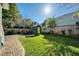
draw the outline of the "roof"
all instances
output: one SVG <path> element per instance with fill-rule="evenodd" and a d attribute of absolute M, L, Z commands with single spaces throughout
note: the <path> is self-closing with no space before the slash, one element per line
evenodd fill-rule
<path fill-rule="evenodd" d="M 75 12 L 68 13 L 57 17 L 55 18 L 59 18 L 67 15 L 73 14 L 77 12 L 79 12 L 79 11 L 75 11 Z"/>
<path fill-rule="evenodd" d="M 64 14 L 64 15 L 55 18 L 56 22 L 57 25 L 59 25 L 59 26 L 61 25 L 62 26 L 62 25 L 75 25 L 75 22 L 79 21 L 79 17 L 74 17 L 74 18 L 72 18 L 75 15 L 75 16 L 77 15 L 78 16 L 79 14 L 76 14 L 76 13 L 79 13 L 79 11 L 71 12 L 72 13 Z M 76 14 L 76 15 L 75 14 Z"/>

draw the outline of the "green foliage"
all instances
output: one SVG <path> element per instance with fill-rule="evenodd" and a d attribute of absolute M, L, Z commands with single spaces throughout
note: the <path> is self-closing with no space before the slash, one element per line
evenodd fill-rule
<path fill-rule="evenodd" d="M 55 20 L 51 18 L 47 18 L 46 23 L 47 27 L 54 27 L 56 25 Z"/>
<path fill-rule="evenodd" d="M 77 20 L 76 25 L 79 26 L 79 21 L 78 22 Z"/>
<path fill-rule="evenodd" d="M 15 3 L 10 3 L 9 6 L 10 11 L 9 9 L 9 11 L 10 15 L 13 20 L 13 21 L 17 21 L 20 15 L 17 7 Z"/>
<path fill-rule="evenodd" d="M 26 19 L 28 20 L 24 20 L 26 21 L 25 26 L 26 27 L 32 28 L 33 23 L 32 22 L 30 19 Z"/>
<path fill-rule="evenodd" d="M 45 27 L 46 23 L 46 19 L 42 24 L 43 27 Z"/>
<path fill-rule="evenodd" d="M 8 35 L 12 35 L 17 33 L 17 31 L 13 29 L 4 29 L 5 33 L 3 34 Z"/>
<path fill-rule="evenodd" d="M 79 12 L 75 12 L 77 13 L 73 14 L 73 16 L 78 16 L 79 18 Z"/>
<path fill-rule="evenodd" d="M 19 17 L 19 12 L 17 7 L 15 3 L 9 3 L 9 10 L 7 10 L 3 9 L 2 12 L 3 23 L 3 27 L 7 27 L 11 28 L 15 26 L 15 24 L 17 21 Z"/>
<path fill-rule="evenodd" d="M 33 27 L 38 26 L 36 25 L 40 25 L 35 21 L 33 21 Z"/>
<path fill-rule="evenodd" d="M 72 52 L 77 53 L 79 54 L 79 48 L 78 47 L 68 46 L 68 47 Z"/>
<path fill-rule="evenodd" d="M 54 27 L 56 24 L 55 20 L 52 18 L 47 18 L 42 24 L 43 27 L 47 26 L 48 27 Z"/>
<path fill-rule="evenodd" d="M 3 9 L 2 11 L 3 15 L 2 13 L 3 23 L 3 27 L 6 28 L 26 28 L 31 29 L 32 27 L 32 26 L 36 25 L 36 21 L 34 24 L 31 19 L 23 19 L 21 15 L 20 15 L 17 7 L 15 3 L 9 3 L 9 10 L 7 10 Z"/>
<path fill-rule="evenodd" d="M 55 27 L 56 26 L 56 22 L 54 18 L 47 18 L 42 24 L 42 32 L 44 32 L 46 28 L 50 27 L 51 28 Z"/>

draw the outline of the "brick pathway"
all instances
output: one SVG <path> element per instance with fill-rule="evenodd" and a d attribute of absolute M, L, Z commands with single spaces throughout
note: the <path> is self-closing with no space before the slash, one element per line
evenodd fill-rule
<path fill-rule="evenodd" d="M 10 36 L 5 36 L 5 41 L 4 45 L 2 49 L 0 49 L 0 55 L 3 56 L 24 56 L 24 52 L 25 54 L 24 49 L 21 44 L 19 40 L 17 40 L 17 37 L 19 36 L 15 35 L 8 35 Z"/>

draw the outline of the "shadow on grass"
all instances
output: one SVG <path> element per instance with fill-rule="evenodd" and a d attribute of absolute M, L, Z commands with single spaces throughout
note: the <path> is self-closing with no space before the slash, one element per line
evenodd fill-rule
<path fill-rule="evenodd" d="M 50 43 L 54 44 L 52 43 L 57 44 L 68 46 L 76 46 L 77 47 L 78 46 L 79 48 L 79 45 L 77 45 L 75 40 L 73 38 L 64 36 L 55 35 L 51 35 L 45 34 L 44 36 L 45 40 L 46 38 L 49 42 Z"/>
<path fill-rule="evenodd" d="M 74 48 L 72 52 L 72 49 L 68 48 L 68 46 L 71 46 L 75 48 L 75 47 L 78 48 L 79 48 L 79 45 L 77 45 L 74 39 L 70 37 L 62 36 L 56 35 L 58 36 L 54 35 L 50 35 L 46 34 L 45 33 L 44 38 L 48 40 L 50 42 L 47 44 L 51 44 L 55 46 L 51 47 L 50 48 L 52 49 L 47 48 L 51 51 L 50 52 L 54 51 L 52 52 L 56 54 L 53 55 L 65 55 L 63 56 L 69 55 L 76 56 L 74 55 L 78 56 L 79 54 L 79 52 L 75 52 L 75 53 L 73 52 L 77 50 L 75 49 Z M 50 53 L 50 55 L 51 55 L 51 54 Z"/>
<path fill-rule="evenodd" d="M 35 37 L 40 35 L 38 34 L 28 34 L 30 35 L 25 35 L 25 37 Z"/>

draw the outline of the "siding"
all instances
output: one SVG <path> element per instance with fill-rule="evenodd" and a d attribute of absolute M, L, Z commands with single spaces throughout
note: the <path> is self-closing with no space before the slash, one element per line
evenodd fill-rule
<path fill-rule="evenodd" d="M 6 3 L 2 3 L 2 6 L 0 3 L 0 47 L 1 49 L 3 42 L 4 44 L 4 34 L 2 26 L 2 8 L 6 9 L 7 11 L 9 9 L 9 5 Z"/>
<path fill-rule="evenodd" d="M 0 3 L 0 49 L 2 47 L 1 43 L 3 42 L 2 39 L 3 41 L 2 34 L 2 8 Z"/>
<path fill-rule="evenodd" d="M 61 25 L 72 25 L 76 23 L 78 20 L 79 22 L 79 17 L 74 17 L 74 14 L 78 12 L 74 12 L 72 13 L 66 14 L 56 18 L 55 17 L 56 23 L 58 26 Z"/>
<path fill-rule="evenodd" d="M 79 28 L 78 26 L 74 25 L 64 25 L 62 26 L 57 26 L 51 30 L 55 31 L 53 32 L 55 33 L 62 34 L 62 30 L 65 30 L 65 34 L 67 35 L 71 35 L 70 34 L 69 30 L 71 30 L 71 33 L 72 35 L 79 34 L 79 29 L 76 28 Z"/>

